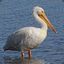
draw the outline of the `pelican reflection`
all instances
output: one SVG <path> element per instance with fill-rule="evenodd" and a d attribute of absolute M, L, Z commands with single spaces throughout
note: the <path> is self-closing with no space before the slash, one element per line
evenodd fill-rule
<path fill-rule="evenodd" d="M 22 62 L 20 58 L 14 58 L 16 59 L 10 58 L 4 58 L 4 63 L 7 64 L 50 64 L 48 63 L 43 59 L 35 58 L 30 59 L 28 58 L 24 58 L 24 60 Z"/>

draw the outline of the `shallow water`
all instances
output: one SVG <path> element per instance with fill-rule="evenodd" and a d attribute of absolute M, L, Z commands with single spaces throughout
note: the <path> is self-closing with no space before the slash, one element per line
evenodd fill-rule
<path fill-rule="evenodd" d="M 33 57 L 29 63 L 30 64 L 64 64 L 64 4 L 63 0 L 28 0 L 30 1 L 24 0 L 1 0 L 0 3 L 0 64 L 22 64 L 21 60 L 20 59 L 20 52 L 10 51 L 5 52 L 3 51 L 3 47 L 5 44 L 6 40 L 8 36 L 8 35 L 22 27 L 29 26 L 41 27 L 40 26 L 38 23 L 36 23 L 32 15 L 32 11 L 33 7 L 37 5 L 43 7 L 45 10 L 48 17 L 52 23 L 56 28 L 58 33 L 56 34 L 54 33 L 50 30 L 48 30 L 48 36 L 44 42 L 45 43 L 42 43 L 39 47 L 39 48 L 32 50 L 32 53 Z M 24 62 L 28 64 L 27 61 L 28 63 L 27 52 L 26 54 L 25 58 L 26 57 Z"/>
<path fill-rule="evenodd" d="M 17 56 L 13 56 L 11 55 L 10 57 L 10 54 L 8 55 L 1 56 L 0 60 L 0 64 L 51 64 L 43 59 L 37 57 L 33 57 L 31 60 L 26 57 L 25 57 L 23 61 L 22 62 L 21 58 L 16 55 Z M 15 53 L 14 51 L 13 55 Z"/>

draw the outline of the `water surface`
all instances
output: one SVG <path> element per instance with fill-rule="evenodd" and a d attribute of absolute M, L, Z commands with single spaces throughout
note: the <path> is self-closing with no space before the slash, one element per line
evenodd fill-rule
<path fill-rule="evenodd" d="M 48 36 L 44 42 L 45 43 L 42 43 L 39 47 L 39 48 L 32 50 L 33 59 L 31 60 L 30 64 L 37 64 L 36 61 L 38 61 L 38 64 L 41 64 L 39 63 L 44 64 L 42 63 L 47 64 L 64 64 L 64 2 L 61 0 L 27 0 L 29 1 L 25 0 L 1 0 L 0 5 L 0 64 L 18 64 L 16 63 L 20 64 L 22 63 L 20 59 L 20 52 L 11 51 L 5 52 L 3 51 L 3 47 L 5 44 L 6 40 L 8 36 L 8 35 L 22 27 L 29 26 L 31 26 L 40 27 L 40 26 L 35 20 L 32 15 L 32 11 L 33 7 L 37 5 L 42 7 L 44 8 L 46 13 L 48 17 L 52 23 L 56 28 L 58 33 L 56 34 L 54 33 L 50 30 L 48 30 Z M 25 62 L 27 63 L 28 59 L 29 58 L 25 58 Z M 27 53 L 26 56 L 24 57 L 27 57 Z"/>

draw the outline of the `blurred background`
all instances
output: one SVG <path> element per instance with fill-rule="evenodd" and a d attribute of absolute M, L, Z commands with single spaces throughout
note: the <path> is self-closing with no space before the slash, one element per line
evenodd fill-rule
<path fill-rule="evenodd" d="M 33 18 L 32 11 L 34 6 L 42 6 L 40 7 L 44 8 L 45 11 L 49 19 L 55 27 L 56 28 L 58 33 L 56 34 L 54 33 L 50 30 L 48 30 L 48 35 L 44 42 L 44 43 L 41 44 L 39 48 L 35 49 L 32 50 L 32 53 L 33 57 L 36 57 L 39 61 L 40 60 L 38 64 L 41 64 L 39 63 L 43 64 L 41 60 L 45 60 L 44 61 L 48 63 L 46 64 L 64 64 L 64 1 L 62 0 L 0 0 L 0 64 L 8 64 L 6 63 L 14 64 L 14 63 L 13 59 L 17 59 L 14 61 L 18 61 L 18 64 L 22 63 L 21 62 L 17 60 L 20 56 L 20 52 L 14 51 L 10 51 L 4 52 L 3 50 L 3 46 L 4 46 L 8 36 L 13 32 L 23 27 L 27 26 L 31 26 L 40 27 L 40 25 L 36 22 L 35 21 L 34 16 Z M 36 59 L 35 58 L 33 60 L 32 58 L 32 63 L 30 64 L 34 64 L 33 61 L 34 60 Z"/>

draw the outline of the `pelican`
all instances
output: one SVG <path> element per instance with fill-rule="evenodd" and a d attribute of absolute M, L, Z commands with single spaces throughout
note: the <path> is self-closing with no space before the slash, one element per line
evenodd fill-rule
<path fill-rule="evenodd" d="M 57 32 L 53 25 L 51 23 L 48 19 L 45 13 L 44 9 L 38 6 L 35 6 L 33 9 L 33 15 L 37 21 L 41 24 L 41 28 L 33 27 L 25 27 L 18 30 L 14 32 L 10 35 L 8 37 L 6 44 L 4 46 L 4 51 L 8 50 L 21 51 L 21 57 L 24 58 L 24 53 L 26 50 L 28 54 L 28 58 L 31 58 L 32 57 L 31 50 L 32 49 L 37 48 L 45 39 L 47 35 L 47 31 L 49 27 L 53 32 L 57 33 L 55 32 Z"/>

